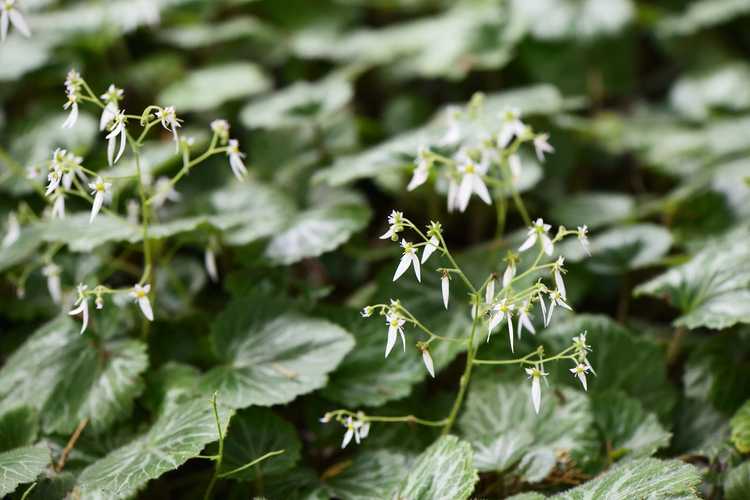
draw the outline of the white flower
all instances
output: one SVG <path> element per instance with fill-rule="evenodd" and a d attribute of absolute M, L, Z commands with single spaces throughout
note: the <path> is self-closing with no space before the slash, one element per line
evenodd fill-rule
<path fill-rule="evenodd" d="M 119 160 L 124 151 L 127 139 L 126 121 L 127 122 L 124 110 L 120 110 L 115 115 L 110 124 L 111 129 L 106 136 L 108 140 L 107 154 L 109 166 L 111 166 Z M 120 143 L 117 155 L 114 154 L 118 136 L 119 136 Z"/>
<path fill-rule="evenodd" d="M 554 148 L 548 143 L 549 134 L 539 134 L 534 137 L 533 142 L 537 158 L 540 162 L 544 162 L 545 158 L 545 153 L 554 153 Z"/>
<path fill-rule="evenodd" d="M 96 309 L 99 310 L 103 309 L 104 305 L 103 299 L 101 295 L 97 295 L 97 296 L 95 300 Z"/>
<path fill-rule="evenodd" d="M 65 110 L 70 109 L 70 113 L 62 125 L 62 128 L 72 128 L 77 121 L 79 115 L 78 100 L 78 95 L 73 92 L 69 92 L 67 96 L 67 101 L 63 107 Z"/>
<path fill-rule="evenodd" d="M 415 167 L 412 178 L 407 187 L 407 191 L 412 191 L 426 182 L 428 178 L 430 169 L 432 163 L 429 155 L 430 153 L 429 149 L 422 145 L 419 149 L 417 157 L 415 161 Z"/>
<path fill-rule="evenodd" d="M 245 176 L 247 175 L 247 170 L 242 159 L 246 156 L 239 151 L 239 142 L 235 139 L 230 139 L 227 149 L 227 153 L 232 171 L 235 176 L 239 181 L 243 181 Z"/>
<path fill-rule="evenodd" d="M 15 6 L 16 0 L 3 0 L 0 4 L 0 41 L 4 41 L 7 35 L 9 25 L 11 24 L 26 37 L 30 37 L 31 33 L 22 15 Z"/>
<path fill-rule="evenodd" d="M 539 218 L 534 223 L 534 225 L 529 228 L 527 232 L 527 238 L 519 248 L 518 252 L 522 252 L 534 246 L 538 239 L 540 240 L 544 252 L 548 255 L 552 255 L 554 248 L 552 241 L 547 234 L 551 227 L 550 225 L 544 223 L 543 219 Z"/>
<path fill-rule="evenodd" d="M 59 186 L 63 177 L 63 171 L 61 167 L 54 163 L 48 174 L 48 184 L 44 195 L 48 196 L 54 192 Z"/>
<path fill-rule="evenodd" d="M 6 248 L 12 245 L 17 241 L 20 236 L 20 225 L 18 221 L 17 217 L 15 213 L 11 212 L 8 216 L 7 224 L 5 234 L 2 241 L 2 248 Z"/>
<path fill-rule="evenodd" d="M 105 182 L 99 176 L 94 183 L 90 183 L 89 186 L 91 190 L 91 194 L 94 198 L 89 222 L 92 223 L 94 219 L 100 211 L 105 200 L 110 193 L 111 187 L 111 183 Z"/>
<path fill-rule="evenodd" d="M 541 369 L 537 364 L 532 368 L 526 368 L 525 370 L 532 382 L 531 393 L 531 398 L 535 412 L 538 414 L 540 410 L 541 400 L 541 390 L 540 379 L 547 376 L 549 374 L 543 371 L 543 366 Z"/>
<path fill-rule="evenodd" d="M 516 108 L 505 110 L 501 117 L 503 122 L 497 138 L 498 145 L 502 148 L 507 147 L 514 136 L 521 136 L 525 131 L 526 127 L 521 120 L 521 112 Z"/>
<path fill-rule="evenodd" d="M 204 255 L 204 263 L 206 271 L 211 281 L 215 283 L 218 282 L 218 271 L 215 254 L 213 249 L 211 245 L 206 247 Z"/>
<path fill-rule="evenodd" d="M 61 269 L 53 263 L 51 263 L 42 268 L 42 273 L 47 279 L 47 288 L 54 303 L 59 304 L 62 300 L 62 296 L 60 276 Z"/>
<path fill-rule="evenodd" d="M 87 327 L 89 319 L 88 299 L 85 294 L 87 287 L 87 285 L 81 283 L 77 287 L 78 298 L 75 303 L 77 307 L 68 312 L 69 315 L 75 315 L 82 314 L 82 326 L 79 334 L 83 334 Z"/>
<path fill-rule="evenodd" d="M 508 326 L 509 338 L 511 351 L 514 352 L 513 324 L 512 319 L 512 312 L 515 306 L 512 304 L 507 302 L 507 299 L 502 299 L 499 303 L 493 306 L 490 318 L 487 341 L 489 341 L 491 335 L 495 328 L 505 319 Z"/>
<path fill-rule="evenodd" d="M 143 314 L 150 322 L 154 320 L 152 308 L 148 297 L 151 287 L 150 283 L 143 286 L 139 284 L 135 284 L 129 295 L 134 298 Z"/>
<path fill-rule="evenodd" d="M 554 263 L 552 268 L 557 290 L 563 300 L 567 300 L 566 290 L 562 275 L 567 272 L 563 267 L 564 261 L 564 257 L 560 255 L 555 263 Z"/>
<path fill-rule="evenodd" d="M 65 219 L 65 198 L 62 193 L 58 193 L 55 198 L 52 208 L 51 213 L 51 217 L 54 218 Z"/>
<path fill-rule="evenodd" d="M 360 315 L 364 318 L 368 318 L 372 316 L 373 312 L 373 307 L 371 306 L 365 306 L 362 310 Z"/>
<path fill-rule="evenodd" d="M 533 324 L 530 319 L 529 314 L 531 305 L 528 299 L 519 310 L 519 315 L 517 329 L 517 334 L 520 340 L 522 333 L 524 327 L 533 334 L 536 334 L 535 329 Z"/>
<path fill-rule="evenodd" d="M 106 104 L 102 112 L 100 119 L 100 130 L 104 130 L 115 117 L 119 110 L 119 102 L 123 96 L 123 90 L 118 88 L 114 84 L 110 84 L 106 93 L 102 94 L 100 97 Z"/>
<path fill-rule="evenodd" d="M 405 324 L 405 320 L 397 316 L 389 314 L 386 317 L 386 322 L 388 326 L 388 332 L 387 343 L 385 351 L 385 357 L 387 357 L 395 345 L 398 335 L 400 334 L 402 341 L 404 350 L 405 352 L 405 336 L 403 330 L 403 325 Z"/>
<path fill-rule="evenodd" d="M 439 244 L 439 240 L 436 236 L 432 236 L 425 246 L 423 250 L 421 262 L 423 265 L 427 261 L 434 251 L 438 249 Z"/>
<path fill-rule="evenodd" d="M 441 279 L 441 285 L 443 302 L 446 309 L 448 309 L 449 295 L 449 284 L 450 280 L 448 272 L 444 272 Z"/>
<path fill-rule="evenodd" d="M 577 237 L 581 245 L 588 256 L 591 256 L 590 248 L 589 243 L 588 236 L 588 229 L 586 225 L 578 226 L 577 231 Z"/>
<path fill-rule="evenodd" d="M 152 204 L 154 207 L 159 208 L 163 206 L 168 201 L 177 202 L 181 200 L 181 194 L 175 190 L 173 185 L 169 178 L 165 177 L 159 177 L 156 182 L 154 188 L 155 193 L 153 197 Z"/>
<path fill-rule="evenodd" d="M 422 358 L 424 363 L 427 370 L 434 379 L 435 376 L 434 367 L 432 359 L 428 348 L 422 348 Z"/>
<path fill-rule="evenodd" d="M 509 286 L 516 274 L 516 266 L 515 259 L 512 258 L 508 259 L 508 263 L 503 276 L 502 283 L 504 289 Z"/>
<path fill-rule="evenodd" d="M 180 126 L 180 120 L 177 118 L 175 109 L 172 105 L 164 108 L 159 108 L 155 113 L 155 117 L 160 120 L 163 127 L 167 130 L 172 132 L 176 148 L 177 151 L 179 148 L 179 139 L 177 130 Z"/>
<path fill-rule="evenodd" d="M 415 248 L 412 243 L 407 242 L 406 240 L 402 239 L 401 246 L 403 249 L 403 254 L 393 277 L 393 281 L 395 281 L 407 271 L 410 267 L 414 267 L 414 272 L 419 282 L 421 282 L 421 271 L 419 258 L 417 257 Z"/>
<path fill-rule="evenodd" d="M 496 279 L 494 273 L 488 281 L 485 290 L 485 302 L 489 304 L 493 302 L 494 297 L 495 293 L 495 285 Z"/>
<path fill-rule="evenodd" d="M 513 154 L 508 158 L 508 162 L 511 174 L 511 179 L 514 184 L 520 179 L 522 171 L 522 166 L 519 154 Z"/>
<path fill-rule="evenodd" d="M 67 92 L 76 92 L 80 87 L 82 83 L 82 79 L 79 73 L 76 70 L 72 69 L 66 74 L 66 78 L 64 84 Z"/>
<path fill-rule="evenodd" d="M 226 144 L 229 139 L 230 124 L 226 120 L 218 119 L 211 122 L 210 127 L 213 133 L 218 137 L 221 144 Z"/>
<path fill-rule="evenodd" d="M 360 435 L 361 428 L 363 427 L 363 422 L 358 419 L 356 420 L 349 416 L 348 416 L 344 424 L 347 430 L 344 436 L 341 447 L 343 450 L 351 441 L 353 437 L 358 445 L 361 439 L 364 437 Z M 369 424 L 368 422 L 366 431 L 369 433 Z"/>
<path fill-rule="evenodd" d="M 572 311 L 572 308 L 565 302 L 560 293 L 559 290 L 554 290 L 549 292 L 550 304 L 547 315 L 545 318 L 545 328 L 549 325 L 554 310 L 557 305 L 569 310 Z M 540 296 L 540 301 L 543 307 L 543 302 Z"/>
<path fill-rule="evenodd" d="M 380 239 L 390 239 L 397 242 L 397 234 L 403 230 L 403 213 L 395 210 L 394 209 L 388 217 L 389 228 L 387 232 L 380 236 Z"/>
<path fill-rule="evenodd" d="M 586 374 L 589 369 L 589 366 L 582 363 L 577 363 L 575 367 L 568 370 L 575 376 L 577 376 L 581 383 L 585 391 L 587 391 L 587 383 Z"/>
<path fill-rule="evenodd" d="M 461 212 L 465 211 L 468 206 L 472 194 L 476 194 L 487 204 L 491 204 L 492 200 L 486 185 L 481 177 L 487 172 L 488 166 L 486 163 L 477 164 L 466 155 L 460 155 L 458 169 L 461 175 L 461 181 L 456 195 L 457 207 Z"/>

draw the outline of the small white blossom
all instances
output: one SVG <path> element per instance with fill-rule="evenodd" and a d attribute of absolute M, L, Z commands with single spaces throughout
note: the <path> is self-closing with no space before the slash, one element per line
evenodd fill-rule
<path fill-rule="evenodd" d="M 132 298 L 134 298 L 143 314 L 150 322 L 154 320 L 152 308 L 148 297 L 151 287 L 150 283 L 143 286 L 136 284 L 130 294 Z"/>
<path fill-rule="evenodd" d="M 548 373 L 544 372 L 542 367 L 536 365 L 532 368 L 526 368 L 525 370 L 532 382 L 531 393 L 531 398 L 535 412 L 538 414 L 540 410 L 541 400 L 541 387 L 540 380 L 548 375 Z"/>
<path fill-rule="evenodd" d="M 588 229 L 586 225 L 578 226 L 577 231 L 577 237 L 581 245 L 588 256 L 591 256 L 590 248 L 589 244 L 588 235 Z"/>
<path fill-rule="evenodd" d="M 515 259 L 512 258 L 508 259 L 508 263 L 503 275 L 502 284 L 504 288 L 508 287 L 512 281 L 516 274 L 516 266 Z"/>
<path fill-rule="evenodd" d="M 26 37 L 30 37 L 31 33 L 25 20 L 21 13 L 16 7 L 16 0 L 0 0 L 0 41 L 4 41 L 7 35 L 9 26 L 11 24 Z"/>
<path fill-rule="evenodd" d="M 513 108 L 505 111 L 502 115 L 502 124 L 497 139 L 498 145 L 502 148 L 507 147 L 514 136 L 521 136 L 525 131 L 526 127 L 521 120 L 521 112 L 517 109 Z"/>
<path fill-rule="evenodd" d="M 66 128 L 68 129 L 73 127 L 77 121 L 79 115 L 78 100 L 78 95 L 73 92 L 69 92 L 67 96 L 67 101 L 63 107 L 66 110 L 71 109 L 68 116 L 62 125 L 62 128 Z"/>
<path fill-rule="evenodd" d="M 449 295 L 449 286 L 450 278 L 448 273 L 444 272 L 441 278 L 441 286 L 443 302 L 446 309 L 448 309 Z"/>
<path fill-rule="evenodd" d="M 48 182 L 47 187 L 45 193 L 46 196 L 50 196 L 59 187 L 64 175 L 61 162 L 58 162 L 53 159 L 50 169 L 47 176 Z"/>
<path fill-rule="evenodd" d="M 564 257 L 560 255 L 555 263 L 554 263 L 552 268 L 556 286 L 561 298 L 564 300 L 567 300 L 566 289 L 562 275 L 567 272 L 563 267 L 564 261 Z"/>
<path fill-rule="evenodd" d="M 388 217 L 389 228 L 387 232 L 380 236 L 380 239 L 390 239 L 397 242 L 397 234 L 403 230 L 403 213 L 395 210 L 394 209 Z"/>
<path fill-rule="evenodd" d="M 236 178 L 240 181 L 244 181 L 244 179 L 247 174 L 247 169 L 244 164 L 243 159 L 245 156 L 239 149 L 239 142 L 235 139 L 230 139 L 227 149 L 227 153 L 232 171 Z"/>
<path fill-rule="evenodd" d="M 119 102 L 123 96 L 123 90 L 118 88 L 114 84 L 110 84 L 106 93 L 103 94 L 99 97 L 106 103 L 100 118 L 100 130 L 105 130 L 106 128 L 115 117 L 119 111 Z"/>
<path fill-rule="evenodd" d="M 90 192 L 94 198 L 89 222 L 92 223 L 95 218 L 101 209 L 103 204 L 110 193 L 111 189 L 111 183 L 104 182 L 99 176 L 94 183 L 90 183 L 89 186 L 92 191 Z"/>
<path fill-rule="evenodd" d="M 387 357 L 395 345 L 398 335 L 400 334 L 402 341 L 404 350 L 405 352 L 405 337 L 403 329 L 403 325 L 405 324 L 405 320 L 395 315 L 388 314 L 386 317 L 386 322 L 388 326 L 388 332 L 387 343 L 385 351 L 385 357 Z"/>
<path fill-rule="evenodd" d="M 434 251 L 438 249 L 439 245 L 439 241 L 436 236 L 432 236 L 428 241 L 425 246 L 423 250 L 421 262 L 423 265 L 427 261 Z"/>
<path fill-rule="evenodd" d="M 422 358 L 425 366 L 430 375 L 434 378 L 435 376 L 433 361 L 428 348 L 422 348 Z"/>
<path fill-rule="evenodd" d="M 589 366 L 582 363 L 578 363 L 574 368 L 569 369 L 570 372 L 579 379 L 585 391 L 587 391 L 587 383 L 586 374 L 589 370 Z"/>
<path fill-rule="evenodd" d="M 531 305 L 528 299 L 519 310 L 519 315 L 517 329 L 517 334 L 519 339 L 521 338 L 522 332 L 524 328 L 525 328 L 533 334 L 536 334 L 535 329 L 529 315 Z"/>
<path fill-rule="evenodd" d="M 478 164 L 469 158 L 468 155 L 459 153 L 458 168 L 461 175 L 461 181 L 458 187 L 457 198 L 457 207 L 459 211 L 464 212 L 468 206 L 472 194 L 476 194 L 483 201 L 488 205 L 492 203 L 490 195 L 482 176 L 486 174 L 488 167 L 487 163 L 482 163 Z"/>
<path fill-rule="evenodd" d="M 372 316 L 373 312 L 373 310 L 372 306 L 365 306 L 361 312 L 361 316 L 364 318 L 368 318 Z"/>
<path fill-rule="evenodd" d="M 528 228 L 527 234 L 527 238 L 519 248 L 519 252 L 525 251 L 532 247 L 538 240 L 540 241 L 544 252 L 548 255 L 552 255 L 554 248 L 552 241 L 547 234 L 552 226 L 547 224 L 540 218 L 538 218 L 532 227 Z"/>
<path fill-rule="evenodd" d="M 56 194 L 55 199 L 52 206 L 51 215 L 52 218 L 65 219 L 65 196 L 60 192 Z"/>
<path fill-rule="evenodd" d="M 493 306 L 489 324 L 487 341 L 489 341 L 492 333 L 497 326 L 505 319 L 508 326 L 509 338 L 511 350 L 514 353 L 514 341 L 512 316 L 512 312 L 515 306 L 507 301 L 507 299 L 502 299 L 499 303 Z"/>
<path fill-rule="evenodd" d="M 89 314 L 88 299 L 85 293 L 88 287 L 84 284 L 79 284 L 77 287 L 77 291 L 78 297 L 75 303 L 78 306 L 67 313 L 72 316 L 80 314 L 82 315 L 82 326 L 80 331 L 80 335 L 84 333 L 88 325 L 89 319 Z"/>
<path fill-rule="evenodd" d="M 211 122 L 210 126 L 212 131 L 218 138 L 220 143 L 223 145 L 227 143 L 229 139 L 230 124 L 226 120 L 218 119 Z"/>
<path fill-rule="evenodd" d="M 565 302 L 558 290 L 549 291 L 550 303 L 547 315 L 545 319 L 545 327 L 547 327 L 551 320 L 553 312 L 556 306 L 560 306 L 571 311 L 573 309 Z"/>
<path fill-rule="evenodd" d="M 103 309 L 104 305 L 103 298 L 101 295 L 97 295 L 95 301 L 96 309 L 99 310 Z"/>
<path fill-rule="evenodd" d="M 17 217 L 15 213 L 11 212 L 8 216 L 7 223 L 4 236 L 2 242 L 2 248 L 8 248 L 16 242 L 20 236 L 20 225 L 18 221 Z"/>
<path fill-rule="evenodd" d="M 534 137 L 533 142 L 537 158 L 541 162 L 545 162 L 545 153 L 554 153 L 554 148 L 548 143 L 549 134 L 539 134 Z"/>
<path fill-rule="evenodd" d="M 120 109 L 115 115 L 110 124 L 111 129 L 105 138 L 108 140 L 107 152 L 108 162 L 110 166 L 114 165 L 120 158 L 124 152 L 127 140 L 127 135 L 125 111 Z M 118 138 L 120 142 L 119 148 L 117 153 L 115 156 L 115 150 Z"/>
<path fill-rule="evenodd" d="M 369 431 L 369 423 L 365 423 L 358 419 L 354 419 L 350 416 L 348 416 L 344 424 L 347 429 L 344 436 L 341 447 L 343 450 L 351 441 L 353 437 L 358 445 L 363 437 L 364 438 Z M 361 436 L 361 432 L 366 424 L 365 436 Z"/>
<path fill-rule="evenodd" d="M 42 273 L 47 279 L 47 288 L 54 303 L 59 304 L 62 302 L 62 294 L 60 276 L 61 271 L 59 267 L 53 263 L 51 263 L 42 268 Z"/>
<path fill-rule="evenodd" d="M 426 182 L 428 178 L 431 165 L 430 153 L 429 149 L 424 146 L 420 146 L 417 157 L 415 161 L 415 168 L 411 179 L 407 187 L 407 191 L 412 191 Z"/>
<path fill-rule="evenodd" d="M 421 270 L 419 258 L 417 256 L 415 248 L 412 243 L 405 241 L 407 240 L 402 239 L 401 246 L 403 249 L 403 253 L 399 264 L 394 274 L 393 281 L 395 281 L 407 271 L 412 266 L 418 281 L 421 282 Z"/>
<path fill-rule="evenodd" d="M 177 129 L 181 126 L 180 121 L 177 117 L 175 109 L 172 105 L 164 108 L 159 108 L 155 113 L 155 117 L 160 121 L 162 126 L 167 130 L 172 132 L 175 143 L 176 150 L 179 150 L 179 139 Z"/>

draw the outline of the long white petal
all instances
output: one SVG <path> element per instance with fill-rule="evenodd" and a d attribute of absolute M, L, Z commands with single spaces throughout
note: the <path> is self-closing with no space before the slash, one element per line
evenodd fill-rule
<path fill-rule="evenodd" d="M 473 191 L 488 205 L 492 204 L 492 200 L 486 185 L 479 175 L 473 175 Z"/>
<path fill-rule="evenodd" d="M 395 272 L 393 279 L 394 282 L 406 272 L 410 266 L 412 261 L 411 257 L 412 256 L 408 254 L 404 254 L 401 258 L 400 262 Z"/>
<path fill-rule="evenodd" d="M 116 145 L 116 140 L 117 142 L 116 136 L 115 136 L 108 137 L 107 153 L 108 163 L 111 167 L 113 165 L 114 157 L 114 153 Z"/>
<path fill-rule="evenodd" d="M 58 274 L 51 274 L 47 279 L 48 290 L 52 299 L 55 304 L 60 304 L 62 300 L 62 295 L 60 279 Z"/>
<path fill-rule="evenodd" d="M 488 329 L 489 329 L 488 336 L 488 341 L 490 335 L 494 330 L 502 321 L 504 317 L 504 313 L 503 312 L 499 312 L 491 316 Z"/>
<path fill-rule="evenodd" d="M 566 290 L 562 275 L 560 271 L 556 269 L 554 275 L 555 280 L 557 289 L 563 299 L 566 299 Z"/>
<path fill-rule="evenodd" d="M 422 355 L 423 361 L 427 370 L 434 379 L 435 376 L 433 362 L 430 354 L 428 350 L 426 350 L 426 349 L 422 351 Z"/>
<path fill-rule="evenodd" d="M 509 315 L 507 320 L 509 337 L 510 342 L 511 352 L 514 353 L 514 339 L 513 324 L 512 320 L 510 316 Z"/>
<path fill-rule="evenodd" d="M 83 334 L 87 327 L 89 319 L 88 298 L 81 301 L 78 307 L 68 312 L 68 314 L 73 316 L 78 314 L 82 314 L 82 327 L 79 334 Z"/>
<path fill-rule="evenodd" d="M 31 33 L 22 15 L 16 9 L 11 9 L 9 15 L 11 23 L 26 37 L 30 37 Z"/>
<path fill-rule="evenodd" d="M 490 303 L 492 303 L 495 293 L 495 279 L 494 277 L 489 280 L 489 281 L 485 289 L 485 302 L 489 304 Z"/>
<path fill-rule="evenodd" d="M 204 256 L 204 262 L 206 271 L 210 279 L 214 282 L 218 282 L 218 271 L 216 262 L 215 253 L 210 249 L 206 249 Z"/>
<path fill-rule="evenodd" d="M 549 308 L 548 313 L 545 319 L 545 327 L 547 327 L 551 321 L 552 315 L 556 305 L 556 301 L 554 300 L 550 300 L 550 304 Z"/>
<path fill-rule="evenodd" d="M 457 196 L 457 204 L 459 211 L 464 212 L 468 206 L 469 202 L 472 192 L 472 180 L 470 175 L 464 175 L 459 186 Z"/>
<path fill-rule="evenodd" d="M 458 185 L 455 181 L 451 180 L 448 187 L 447 202 L 447 208 L 448 212 L 452 212 L 458 208 Z"/>
<path fill-rule="evenodd" d="M 411 252 L 410 257 L 412 261 L 415 274 L 417 278 L 418 282 L 421 282 L 421 268 L 420 264 L 419 259 L 416 254 L 417 253 L 412 253 Z"/>
<path fill-rule="evenodd" d="M 9 24 L 9 19 L 7 11 L 3 10 L 0 13 L 0 41 L 4 41 L 7 35 L 8 28 Z"/>
<path fill-rule="evenodd" d="M 586 377 L 585 372 L 582 371 L 577 375 L 585 391 L 587 391 L 587 381 Z"/>
<path fill-rule="evenodd" d="M 532 377 L 532 383 L 531 394 L 533 406 L 536 413 L 538 414 L 540 410 L 541 398 L 541 391 L 540 382 L 538 377 Z"/>
<path fill-rule="evenodd" d="M 146 296 L 138 299 L 138 304 L 143 314 L 149 321 L 153 321 L 153 313 L 151 305 L 149 300 Z"/>
<path fill-rule="evenodd" d="M 102 206 L 104 199 L 104 192 L 97 191 L 93 201 L 91 213 L 89 223 L 92 223 L 95 218 L 99 212 Z"/>
<path fill-rule="evenodd" d="M 400 327 L 398 330 L 398 331 L 400 335 L 402 342 L 404 353 L 406 350 L 405 336 L 403 331 Z"/>
<path fill-rule="evenodd" d="M 435 236 L 432 236 L 429 241 L 426 245 L 423 250 L 421 262 L 425 263 L 437 248 L 439 241 Z"/>
<path fill-rule="evenodd" d="M 562 307 L 568 310 L 573 311 L 573 309 L 564 301 L 560 299 L 559 299 L 555 301 L 556 303 Z"/>
<path fill-rule="evenodd" d="M 540 234 L 543 249 L 545 253 L 549 256 L 551 256 L 554 250 L 552 241 L 551 240 L 546 234 L 542 234 L 541 236 Z"/>
<path fill-rule="evenodd" d="M 518 335 L 520 339 L 521 331 L 522 327 L 525 328 L 533 334 L 535 334 L 535 328 L 528 315 L 524 314 L 519 316 Z"/>
<path fill-rule="evenodd" d="M 345 434 L 342 442 L 341 449 L 346 448 L 346 447 L 351 441 L 354 434 L 354 430 L 352 429 L 348 429 Z"/>
<path fill-rule="evenodd" d="M 504 271 L 502 283 L 504 289 L 505 288 L 508 287 L 515 276 L 516 270 L 515 266 L 509 264 L 506 268 L 505 273 Z"/>
<path fill-rule="evenodd" d="M 118 152 L 114 160 L 115 164 L 120 158 L 124 152 L 127 139 L 127 133 L 125 128 L 123 125 L 120 135 L 120 144 Z"/>
<path fill-rule="evenodd" d="M 546 306 L 544 300 L 542 296 L 539 296 L 540 307 L 542 311 L 542 315 L 543 321 L 546 328 L 547 321 L 546 317 L 547 315 L 547 311 Z"/>
<path fill-rule="evenodd" d="M 385 352 L 386 359 L 393 348 L 396 342 L 397 338 L 397 327 L 389 327 L 386 347 Z"/>
<path fill-rule="evenodd" d="M 450 278 L 449 280 L 448 276 L 444 276 L 441 280 L 442 296 L 444 305 L 446 309 L 448 309 L 449 295 L 449 284 Z"/>
<path fill-rule="evenodd" d="M 524 242 L 519 248 L 518 250 L 519 252 L 523 252 L 527 250 L 533 246 L 536 242 L 537 238 L 537 233 L 535 232 L 528 236 L 528 237 Z"/>

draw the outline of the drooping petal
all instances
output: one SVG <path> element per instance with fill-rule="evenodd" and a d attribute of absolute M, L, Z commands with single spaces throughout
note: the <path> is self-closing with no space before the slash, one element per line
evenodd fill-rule
<path fill-rule="evenodd" d="M 206 271 L 208 275 L 212 282 L 218 282 L 218 271 L 216 262 L 215 253 L 210 249 L 206 249 L 204 256 L 204 262 Z"/>
<path fill-rule="evenodd" d="M 385 351 L 385 357 L 387 358 L 389 354 L 392 350 L 396 342 L 397 338 L 398 331 L 397 327 L 390 326 L 388 332 L 387 343 Z"/>
<path fill-rule="evenodd" d="M 504 273 L 502 283 L 504 289 L 509 286 L 515 276 L 516 272 L 516 268 L 514 264 L 509 264 L 506 268 Z"/>
<path fill-rule="evenodd" d="M 547 311 L 545 303 L 543 298 L 540 294 L 539 299 L 540 307 L 542 311 L 542 316 L 545 327 L 546 327 L 547 323 Z"/>
<path fill-rule="evenodd" d="M 563 299 L 566 299 L 566 290 L 562 275 L 559 269 L 555 269 L 554 276 L 557 289 Z"/>
<path fill-rule="evenodd" d="M 434 236 L 432 236 L 425 246 L 423 250 L 422 256 L 421 263 L 425 263 L 437 248 L 439 244 L 439 240 Z"/>
<path fill-rule="evenodd" d="M 522 329 L 525 328 L 533 334 L 536 334 L 535 329 L 532 322 L 527 314 L 520 314 L 518 324 L 518 337 L 521 338 Z"/>
<path fill-rule="evenodd" d="M 346 447 L 351 441 L 354 435 L 354 430 L 353 428 L 349 428 L 346 432 L 343 439 L 341 447 L 342 449 Z"/>
<path fill-rule="evenodd" d="M 580 371 L 577 375 L 585 391 L 587 391 L 587 381 L 585 371 Z"/>
<path fill-rule="evenodd" d="M 8 28 L 9 22 L 8 12 L 4 10 L 0 10 L 0 41 L 4 41 L 7 35 Z"/>
<path fill-rule="evenodd" d="M 531 395 L 533 406 L 536 413 L 538 414 L 540 410 L 541 398 L 541 390 L 539 377 L 535 376 L 532 376 L 532 380 Z"/>
<path fill-rule="evenodd" d="M 447 202 L 447 208 L 448 212 L 452 212 L 459 208 L 458 198 L 459 186 L 455 181 L 451 179 L 449 183 L 448 189 Z"/>
<path fill-rule="evenodd" d="M 429 172 L 426 168 L 417 167 L 414 171 L 411 179 L 407 187 L 407 191 L 412 191 L 426 182 L 428 178 Z"/>
<path fill-rule="evenodd" d="M 402 342 L 404 353 L 406 350 L 405 336 L 403 330 L 403 329 L 399 327 L 398 331 L 400 335 Z"/>
<path fill-rule="evenodd" d="M 104 192 L 97 191 L 93 201 L 91 213 L 89 223 L 92 223 L 95 218 L 99 212 L 102 206 L 104 199 Z"/>
<path fill-rule="evenodd" d="M 29 37 L 32 35 L 23 17 L 19 11 L 15 9 L 11 9 L 9 13 L 10 21 L 24 36 Z"/>
<path fill-rule="evenodd" d="M 464 175 L 459 186 L 457 196 L 457 206 L 460 212 L 464 212 L 468 206 L 469 202 L 472 192 L 473 183 L 470 175 Z"/>
<path fill-rule="evenodd" d="M 152 308 L 148 297 L 144 297 L 138 298 L 137 302 L 143 314 L 149 321 L 153 321 L 153 313 Z M 148 293 L 145 288 L 144 286 L 144 292 Z"/>
<path fill-rule="evenodd" d="M 394 275 L 393 280 L 394 282 L 406 272 L 411 265 L 412 262 L 411 255 L 405 253 L 401 258 L 401 259 L 397 268 Z"/>
<path fill-rule="evenodd" d="M 518 250 L 519 252 L 523 252 L 534 246 L 537 240 L 537 233 L 533 231 L 527 238 L 519 248 Z"/>
<path fill-rule="evenodd" d="M 514 353 L 514 340 L 513 323 L 509 314 L 507 321 L 509 337 L 511 352 Z"/>
<path fill-rule="evenodd" d="M 552 316 L 554 310 L 556 305 L 556 301 L 554 300 L 550 300 L 550 304 L 547 316 L 545 318 L 545 328 L 548 326 L 551 320 Z"/>
<path fill-rule="evenodd" d="M 492 204 L 492 200 L 486 185 L 480 176 L 475 174 L 471 176 L 472 180 L 473 191 L 488 205 Z"/>
<path fill-rule="evenodd" d="M 83 299 L 78 307 L 70 311 L 68 314 L 72 316 L 79 314 L 82 314 L 82 326 L 79 334 L 83 334 L 87 327 L 89 319 L 88 299 Z"/>
<path fill-rule="evenodd" d="M 433 361 L 429 352 L 429 350 L 425 349 L 422 351 L 422 355 L 423 361 L 427 370 L 434 379 L 435 376 L 433 362 Z"/>
<path fill-rule="evenodd" d="M 124 152 L 126 144 L 127 138 L 127 134 L 126 129 L 123 125 L 120 134 L 120 144 L 118 152 L 114 160 L 114 164 L 115 163 L 120 159 Z"/>
<path fill-rule="evenodd" d="M 421 282 L 421 268 L 419 259 L 416 254 L 417 253 L 410 253 L 409 256 L 412 262 L 415 274 L 417 278 L 418 282 Z"/>
<path fill-rule="evenodd" d="M 449 284 L 450 278 L 446 275 L 441 278 L 442 297 L 444 305 L 446 309 L 448 308 L 449 296 Z"/>
<path fill-rule="evenodd" d="M 494 277 L 492 277 L 488 282 L 488 283 L 485 289 L 485 302 L 489 304 L 490 303 L 492 303 L 495 293 L 495 281 L 496 281 Z"/>
<path fill-rule="evenodd" d="M 540 236 L 544 252 L 549 256 L 553 255 L 554 248 L 553 244 L 550 238 L 545 234 L 541 234 Z"/>

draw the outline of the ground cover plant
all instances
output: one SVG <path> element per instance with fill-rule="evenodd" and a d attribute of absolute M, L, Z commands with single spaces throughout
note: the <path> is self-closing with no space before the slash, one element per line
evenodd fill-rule
<path fill-rule="evenodd" d="M 750 498 L 750 159 L 750 3 L 735 0 L 649 1 L 641 0 L 0 0 L 0 496 L 18 499 L 431 499 L 508 498 L 523 499 Z"/>

